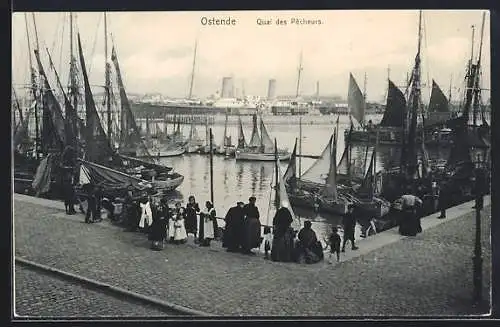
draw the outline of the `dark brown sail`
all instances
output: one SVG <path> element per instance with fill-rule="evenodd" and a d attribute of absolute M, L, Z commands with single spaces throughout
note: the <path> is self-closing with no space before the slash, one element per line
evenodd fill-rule
<path fill-rule="evenodd" d="M 101 124 L 91 90 L 87 74 L 85 62 L 81 45 L 80 35 L 78 33 L 78 47 L 84 82 L 86 113 L 86 131 L 85 135 L 86 145 L 86 160 L 102 164 L 107 163 L 113 158 L 114 152 Z"/>
<path fill-rule="evenodd" d="M 111 59 L 113 62 L 115 67 L 120 95 L 121 109 L 120 136 L 120 145 L 126 148 L 136 148 L 139 144 L 141 140 L 138 128 L 134 118 L 128 98 L 125 90 L 117 57 L 115 48 L 113 46 Z"/>
<path fill-rule="evenodd" d="M 385 111 L 380 126 L 389 127 L 403 127 L 405 120 L 406 100 L 403 93 L 396 86 L 393 82 L 389 80 L 388 82 L 389 84 L 387 100 Z"/>
<path fill-rule="evenodd" d="M 49 83 L 42 64 L 40 58 L 38 50 L 35 50 L 35 56 L 38 64 L 39 72 L 44 81 L 42 103 L 43 101 L 43 111 L 42 122 L 43 126 L 42 133 L 42 151 L 46 153 L 52 150 L 58 150 L 62 152 L 66 143 L 66 132 L 65 123 L 60 105 L 55 96 Z"/>
<path fill-rule="evenodd" d="M 442 91 L 438 84 L 433 79 L 432 81 L 432 88 L 430 100 L 428 110 L 430 112 L 450 112 L 449 107 L 448 100 L 444 93 Z"/>

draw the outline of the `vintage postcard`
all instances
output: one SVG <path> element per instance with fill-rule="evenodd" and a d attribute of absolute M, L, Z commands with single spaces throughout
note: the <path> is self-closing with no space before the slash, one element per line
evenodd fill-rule
<path fill-rule="evenodd" d="M 490 16 L 488 10 L 314 10 L 304 11 L 53 12 L 13 12 L 12 17 L 12 132 L 14 251 L 13 318 L 39 319 L 135 317 L 172 319 L 199 317 L 380 317 L 450 317 L 489 316 L 491 305 L 491 163 Z"/>

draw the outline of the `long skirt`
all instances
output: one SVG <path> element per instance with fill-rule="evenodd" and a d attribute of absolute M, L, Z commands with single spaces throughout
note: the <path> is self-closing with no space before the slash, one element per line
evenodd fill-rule
<path fill-rule="evenodd" d="M 213 221 L 209 219 L 204 219 L 203 226 L 203 238 L 206 239 L 214 239 L 214 228 Z"/>
<path fill-rule="evenodd" d="M 245 225 L 244 242 L 243 246 L 245 250 L 249 250 L 254 248 L 258 248 L 260 245 L 262 240 L 261 237 L 261 224 L 258 218 L 247 218 Z"/>
<path fill-rule="evenodd" d="M 293 249 L 294 251 L 293 242 L 293 237 L 289 231 L 288 231 L 283 234 L 277 235 L 276 234 L 273 238 L 271 252 L 271 260 L 281 262 L 291 262 L 293 257 Z"/>
<path fill-rule="evenodd" d="M 175 220 L 173 219 L 169 219 L 168 226 L 168 238 L 169 240 L 173 240 L 175 235 L 175 228 L 174 223 L 175 225 Z"/>
<path fill-rule="evenodd" d="M 175 230 L 174 235 L 174 241 L 184 241 L 187 239 L 187 235 L 183 219 L 179 220 L 177 220 L 174 225 Z"/>
<path fill-rule="evenodd" d="M 151 249 L 154 250 L 160 251 L 163 250 L 164 246 L 164 244 L 163 240 L 159 241 L 152 241 L 151 245 Z"/>
<path fill-rule="evenodd" d="M 191 233 L 196 234 L 198 229 L 197 226 L 197 215 L 188 215 L 185 219 L 185 225 L 187 233 Z"/>
<path fill-rule="evenodd" d="M 420 219 L 418 219 L 416 215 L 413 211 L 409 210 L 402 212 L 402 216 L 399 223 L 399 233 L 404 236 L 414 236 L 421 231 L 420 223 Z"/>

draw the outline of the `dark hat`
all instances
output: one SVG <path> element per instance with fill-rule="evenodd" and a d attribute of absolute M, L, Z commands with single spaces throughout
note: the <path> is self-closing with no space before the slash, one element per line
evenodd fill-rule
<path fill-rule="evenodd" d="M 249 202 L 255 202 L 256 201 L 256 197 L 252 196 L 249 198 Z"/>
<path fill-rule="evenodd" d="M 244 202 L 240 201 L 239 202 L 238 200 L 237 205 L 244 205 Z"/>
<path fill-rule="evenodd" d="M 311 221 L 306 220 L 304 223 L 304 227 L 311 227 L 312 225 Z"/>

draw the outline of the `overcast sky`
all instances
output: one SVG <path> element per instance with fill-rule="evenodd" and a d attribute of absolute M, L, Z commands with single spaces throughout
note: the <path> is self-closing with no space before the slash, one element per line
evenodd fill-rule
<path fill-rule="evenodd" d="M 112 33 L 127 92 L 149 93 L 158 92 L 168 96 L 183 97 L 188 94 L 195 39 L 198 38 L 198 52 L 193 95 L 206 96 L 220 91 L 222 76 L 234 76 L 237 88 L 244 83 L 246 94 L 266 95 L 268 80 L 274 77 L 277 81 L 277 95 L 295 94 L 300 51 L 303 52 L 303 69 L 300 94 L 314 94 L 317 80 L 320 84 L 320 95 L 336 94 L 346 98 L 349 72 L 353 73 L 362 90 L 365 72 L 367 76 L 367 100 L 382 101 L 387 85 L 387 69 L 389 65 L 391 79 L 401 87 L 413 65 L 417 47 L 418 11 L 302 11 L 198 12 L 112 12 L 107 14 L 108 31 Z M 464 77 L 466 64 L 471 52 L 471 25 L 476 25 L 475 52 L 476 59 L 479 45 L 482 11 L 424 11 L 422 49 L 423 81 L 434 78 L 447 95 L 451 77 L 455 88 L 461 87 Z M 69 13 L 35 13 L 40 48 L 49 48 L 56 67 L 66 84 L 69 58 Z M 76 13 L 76 27 L 80 32 L 92 84 L 102 85 L 104 78 L 104 26 L 102 13 Z M 28 58 L 25 13 L 13 13 L 13 83 L 22 84 L 28 81 Z M 483 87 L 488 89 L 490 84 L 490 30 L 489 13 L 486 14 L 482 60 L 483 74 Z M 289 19 L 293 17 L 322 20 L 322 25 L 316 25 L 258 26 L 257 19 Z M 204 17 L 232 17 L 236 19 L 236 26 L 203 26 L 200 19 Z M 31 41 L 34 42 L 32 14 L 27 14 Z M 48 66 L 48 60 L 44 49 L 42 60 Z M 456 88 L 452 95 L 456 99 L 458 95 Z M 489 98 L 489 92 L 484 92 L 484 98 Z"/>

